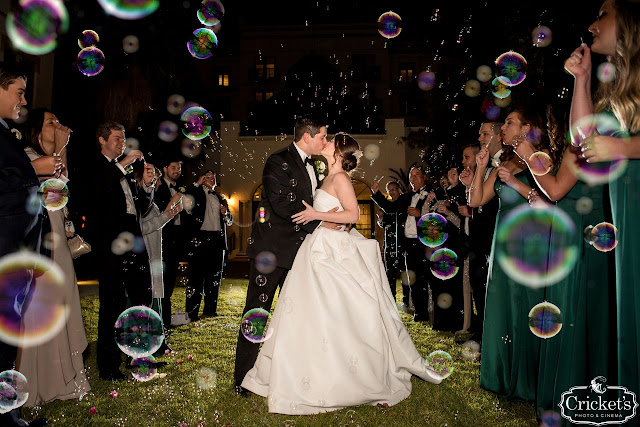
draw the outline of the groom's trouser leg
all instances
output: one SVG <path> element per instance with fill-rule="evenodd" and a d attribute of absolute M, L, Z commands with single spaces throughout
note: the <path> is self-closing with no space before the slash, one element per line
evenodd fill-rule
<path fill-rule="evenodd" d="M 405 247 L 406 253 L 406 264 L 407 268 L 415 273 L 415 280 L 411 286 L 411 294 L 415 310 L 414 320 L 428 321 L 429 317 L 428 305 L 429 303 L 429 278 L 426 273 L 431 274 L 429 268 L 428 261 L 425 256 L 425 246 L 416 238 L 412 239 L 406 239 L 406 243 Z"/>
<path fill-rule="evenodd" d="M 257 308 L 262 308 L 269 311 L 271 307 L 277 287 L 283 283 L 289 270 L 284 268 L 278 267 L 272 272 L 268 274 L 261 273 L 255 267 L 255 259 L 250 259 L 250 267 L 249 282 L 245 306 L 243 312 L 243 316 L 250 310 Z M 244 337 L 241 330 L 238 335 L 238 340 L 236 350 L 235 370 L 234 377 L 236 384 L 241 383 L 247 373 L 253 366 L 258 356 L 260 344 L 251 342 Z M 261 287 L 259 283 L 265 283 Z"/>

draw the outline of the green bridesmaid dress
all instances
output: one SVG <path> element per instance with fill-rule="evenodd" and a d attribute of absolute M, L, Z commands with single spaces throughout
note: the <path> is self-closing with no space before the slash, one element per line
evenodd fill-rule
<path fill-rule="evenodd" d="M 497 216 L 492 248 L 492 252 L 487 290 L 480 375 L 480 387 L 511 399 L 529 401 L 535 400 L 537 383 L 540 343 L 541 339 L 535 336 L 529 329 L 529 312 L 532 307 L 544 301 L 545 288 L 535 289 L 516 283 L 508 276 L 495 259 L 496 235 L 505 216 L 514 209 L 529 202 L 497 178 L 494 188 L 500 199 L 500 206 Z M 516 175 L 517 179 L 529 186 L 535 188 L 534 180 L 529 171 L 525 170 Z M 542 236 L 541 240 L 545 242 L 548 250 L 549 237 Z M 525 258 L 524 249 L 520 257 Z"/>
<path fill-rule="evenodd" d="M 593 187 L 579 181 L 565 197 L 556 204 L 571 218 L 576 227 L 575 243 L 579 249 L 578 261 L 567 277 L 555 284 L 546 288 L 546 300 L 559 308 L 562 314 L 562 327 L 558 335 L 542 340 L 541 345 L 537 400 L 537 412 L 538 416 L 547 411 L 561 412 L 558 406 L 562 392 L 568 391 L 570 387 L 589 385 L 591 380 L 597 376 L 602 375 L 609 379 L 609 374 L 616 374 L 609 369 L 609 350 L 602 350 L 615 347 L 615 331 L 610 333 L 611 315 L 609 308 L 608 260 L 609 254 L 598 250 L 583 239 L 584 227 L 597 225 L 605 220 L 604 186 L 600 185 Z M 553 257 L 554 242 L 564 237 L 552 227 L 551 246 L 551 257 Z M 562 422 L 569 423 L 563 417 Z"/>

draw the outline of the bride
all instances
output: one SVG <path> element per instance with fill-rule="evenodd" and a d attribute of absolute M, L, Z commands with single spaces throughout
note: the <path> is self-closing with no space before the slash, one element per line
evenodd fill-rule
<path fill-rule="evenodd" d="M 394 405 L 408 397 L 411 391 L 411 374 L 433 383 L 441 382 L 428 374 L 426 362 L 419 354 L 401 320 L 391 294 L 377 241 L 364 238 L 354 229 L 349 233 L 319 226 L 302 244 L 280 293 L 270 325 L 273 334 L 263 345 L 254 366 L 245 377 L 241 386 L 268 399 L 269 412 L 294 415 L 311 414 L 336 410 L 348 406 L 368 404 Z M 348 134 L 338 133 L 321 153 L 328 161 L 328 175 L 315 195 L 313 206 L 304 203 L 307 209 L 291 217 L 297 224 L 317 220 L 346 224 L 358 222 L 359 214 L 358 203 L 348 173 L 356 168 L 361 151 L 357 142 Z M 337 212 L 327 212 L 337 205 Z"/>

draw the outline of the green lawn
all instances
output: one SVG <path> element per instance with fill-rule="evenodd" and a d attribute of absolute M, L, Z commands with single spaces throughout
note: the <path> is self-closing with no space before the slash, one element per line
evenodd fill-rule
<path fill-rule="evenodd" d="M 530 426 L 536 426 L 534 405 L 507 401 L 478 388 L 479 363 L 462 359 L 460 346 L 454 343 L 452 334 L 436 333 L 426 324 L 410 322 L 410 316 L 401 313 L 418 349 L 424 356 L 437 349 L 445 350 L 454 358 L 454 373 L 437 386 L 413 377 L 413 391 L 410 397 L 394 407 L 386 408 L 367 406 L 351 408 L 319 415 L 293 416 L 268 414 L 266 398 L 254 395 L 247 399 L 235 395 L 232 389 L 235 348 L 238 327 L 248 280 L 225 279 L 222 286 L 217 318 L 204 318 L 196 325 L 192 323 L 177 328 L 168 342 L 175 352 L 160 359 L 170 363 L 157 371 L 167 375 L 143 383 L 133 379 L 114 383 L 99 379 L 96 365 L 96 346 L 98 301 L 97 296 L 85 297 L 81 301 L 90 350 L 86 364 L 92 390 L 80 400 L 57 401 L 32 408 L 22 408 L 24 419 L 45 415 L 53 425 L 84 426 L 111 426 L 115 425 L 150 426 L 210 425 L 235 426 L 397 426 Z M 207 390 L 202 389 L 196 384 L 201 368 L 212 368 L 217 374 L 216 386 Z M 177 287 L 173 299 L 174 307 L 184 308 L 184 288 Z M 117 391 L 117 397 L 111 397 L 112 390 Z"/>

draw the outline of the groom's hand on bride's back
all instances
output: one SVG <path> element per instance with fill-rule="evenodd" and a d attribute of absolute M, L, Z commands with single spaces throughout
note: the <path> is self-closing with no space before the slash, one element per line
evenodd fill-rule
<path fill-rule="evenodd" d="M 337 223 L 325 221 L 322 221 L 320 224 L 326 228 L 334 230 L 340 230 L 341 228 L 344 224 Z M 339 209 L 337 206 L 328 211 L 329 212 L 335 212 Z"/>

